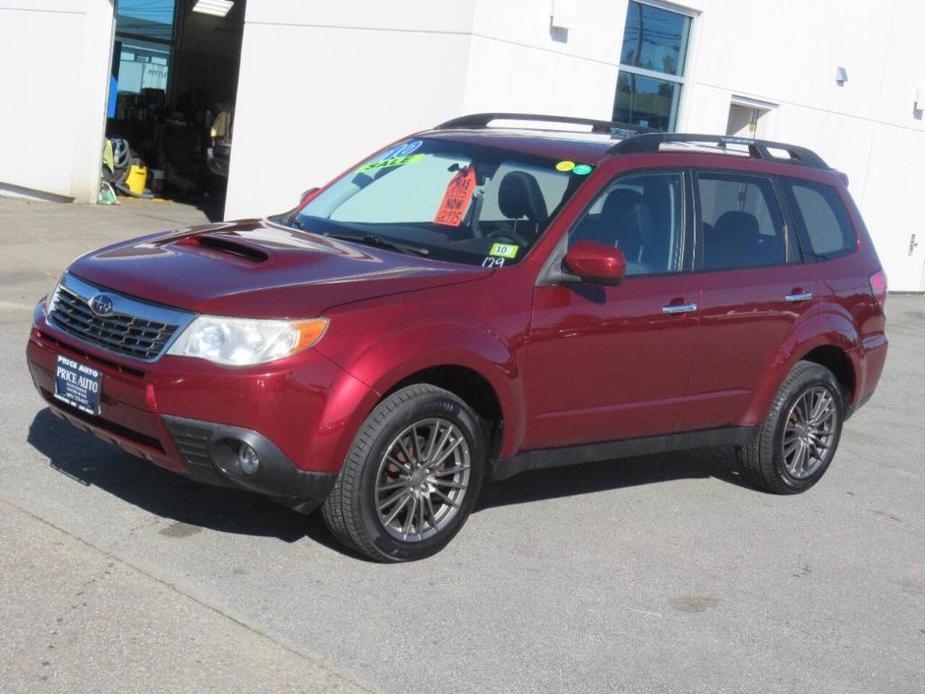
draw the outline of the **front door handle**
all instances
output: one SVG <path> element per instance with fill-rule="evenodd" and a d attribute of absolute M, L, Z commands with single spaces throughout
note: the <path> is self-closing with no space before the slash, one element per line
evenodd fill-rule
<path fill-rule="evenodd" d="M 698 306 L 694 303 L 670 305 L 662 307 L 662 312 L 666 314 L 677 314 L 688 313 L 697 311 Z"/>
<path fill-rule="evenodd" d="M 806 301 L 813 299 L 814 295 L 812 292 L 802 292 L 800 293 L 796 293 L 785 296 L 785 300 L 792 303 Z"/>

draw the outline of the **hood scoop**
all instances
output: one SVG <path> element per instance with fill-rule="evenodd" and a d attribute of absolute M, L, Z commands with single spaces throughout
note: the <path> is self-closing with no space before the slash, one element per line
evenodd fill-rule
<path fill-rule="evenodd" d="M 209 255 L 213 254 L 226 256 L 230 255 L 250 263 L 264 263 L 270 259 L 268 254 L 263 248 L 238 238 L 230 237 L 226 235 L 204 234 L 198 234 L 186 237 L 176 244 L 183 246 L 201 249 Z"/>

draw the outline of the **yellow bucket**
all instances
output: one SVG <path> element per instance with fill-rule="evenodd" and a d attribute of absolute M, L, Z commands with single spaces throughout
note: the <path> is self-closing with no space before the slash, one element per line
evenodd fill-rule
<path fill-rule="evenodd" d="M 132 165 L 126 180 L 126 184 L 134 195 L 144 195 L 148 171 L 147 167 Z"/>

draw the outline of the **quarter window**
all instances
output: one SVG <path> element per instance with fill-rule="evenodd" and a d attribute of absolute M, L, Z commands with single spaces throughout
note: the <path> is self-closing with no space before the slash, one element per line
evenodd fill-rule
<path fill-rule="evenodd" d="M 788 242 L 784 225 L 772 184 L 769 179 L 716 174 L 700 173 L 698 182 L 701 217 L 701 267 L 706 270 L 732 269 L 784 264 L 792 252 L 792 244 Z"/>
<path fill-rule="evenodd" d="M 682 179 L 680 173 L 660 173 L 623 177 L 610 184 L 599 196 L 570 232 L 569 245 L 579 240 L 593 241 L 620 249 L 625 254 L 627 265 L 626 275 L 631 276 L 676 272 L 681 269 L 684 230 L 683 215 Z"/>
<path fill-rule="evenodd" d="M 836 190 L 824 185 L 801 181 L 789 180 L 789 187 L 794 199 L 803 233 L 811 251 L 815 256 L 825 259 L 845 254 L 855 249 L 857 238 L 853 225 L 842 201 Z"/>
<path fill-rule="evenodd" d="M 625 25 L 613 116 L 616 121 L 663 131 L 671 131 L 675 129 L 684 76 L 692 18 L 686 15 L 632 0 L 628 4 L 627 18 Z"/>

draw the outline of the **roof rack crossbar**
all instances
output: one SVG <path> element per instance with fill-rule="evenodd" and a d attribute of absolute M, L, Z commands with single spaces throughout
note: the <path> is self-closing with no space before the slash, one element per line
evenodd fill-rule
<path fill-rule="evenodd" d="M 608 152 L 612 154 L 659 153 L 661 144 L 684 143 L 695 143 L 716 144 L 724 147 L 731 144 L 748 147 L 750 156 L 768 161 L 785 162 L 789 161 L 773 155 L 769 150 L 774 149 L 785 151 L 792 157 L 789 163 L 798 163 L 813 168 L 828 169 L 830 168 L 821 157 L 811 150 L 803 147 L 777 142 L 730 136 L 677 133 L 647 133 L 626 138 L 617 143 Z"/>
<path fill-rule="evenodd" d="M 476 129 L 487 128 L 492 121 L 505 120 L 569 124 L 590 126 L 593 133 L 613 134 L 613 130 L 633 132 L 653 132 L 649 129 L 620 122 L 565 116 L 556 116 L 520 113 L 478 113 L 455 118 L 436 126 L 436 130 L 458 128 Z"/>

